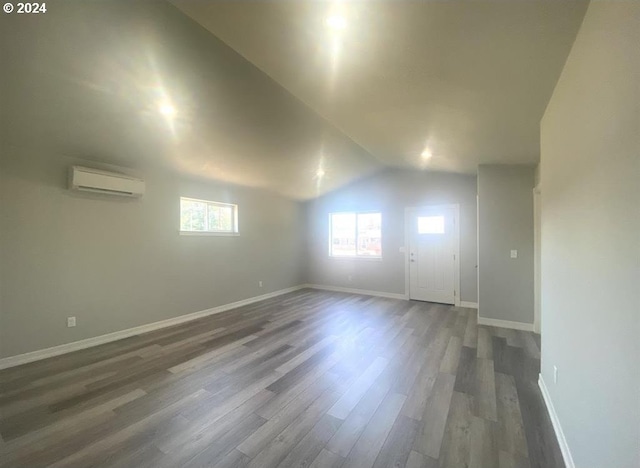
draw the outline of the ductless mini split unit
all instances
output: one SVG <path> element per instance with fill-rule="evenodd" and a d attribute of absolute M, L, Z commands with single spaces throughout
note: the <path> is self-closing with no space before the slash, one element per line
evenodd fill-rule
<path fill-rule="evenodd" d="M 119 173 L 111 172 L 79 166 L 71 166 L 69 177 L 69 188 L 72 190 L 99 193 L 119 196 L 138 197 L 142 196 L 145 191 L 145 184 L 144 180 Z"/>

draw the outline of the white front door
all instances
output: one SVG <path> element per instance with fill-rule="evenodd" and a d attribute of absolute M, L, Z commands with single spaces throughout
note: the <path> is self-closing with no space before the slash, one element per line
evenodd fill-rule
<path fill-rule="evenodd" d="M 453 205 L 442 205 L 416 209 L 410 212 L 408 217 L 409 241 L 409 251 L 410 299 L 450 304 L 455 304 L 455 285 L 457 237 L 457 207 Z"/>

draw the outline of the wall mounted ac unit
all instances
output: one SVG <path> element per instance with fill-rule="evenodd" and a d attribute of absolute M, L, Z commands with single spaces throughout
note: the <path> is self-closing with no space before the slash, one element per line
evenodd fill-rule
<path fill-rule="evenodd" d="M 73 190 L 132 197 L 138 197 L 143 195 L 145 191 L 145 182 L 140 179 L 123 174 L 111 172 L 79 166 L 73 166 L 70 168 L 69 181 L 69 188 Z"/>

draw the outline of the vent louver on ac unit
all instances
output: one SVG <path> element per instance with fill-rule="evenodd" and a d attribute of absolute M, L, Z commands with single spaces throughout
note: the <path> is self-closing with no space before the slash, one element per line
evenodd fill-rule
<path fill-rule="evenodd" d="M 72 166 L 70 169 L 69 188 L 73 190 L 90 192 L 121 196 L 138 197 L 143 195 L 145 191 L 145 182 L 140 179 L 123 174 L 111 172 L 79 166 Z"/>

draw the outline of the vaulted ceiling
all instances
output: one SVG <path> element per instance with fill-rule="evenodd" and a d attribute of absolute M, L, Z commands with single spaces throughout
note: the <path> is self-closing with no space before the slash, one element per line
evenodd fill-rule
<path fill-rule="evenodd" d="M 187 0 L 173 0 L 177 6 L 253 63 L 385 164 L 469 172 L 474 172 L 479 162 L 536 163 L 539 153 L 539 122 L 574 39 L 584 13 L 585 2 L 466 2 L 210 2 Z M 337 29 L 326 22 L 329 18 L 341 18 Z M 433 155 L 427 162 L 420 155 L 426 150 Z"/>
<path fill-rule="evenodd" d="M 163 164 L 186 174 L 273 190 L 294 198 L 308 199 L 388 166 L 473 173 L 480 163 L 536 163 L 539 155 L 539 122 L 581 22 L 587 3 L 583 1 L 321 2 L 310 1 L 232 2 L 174 0 L 173 5 L 157 2 L 54 2 L 45 15 L 2 16 L 2 77 L 0 101 L 3 144 L 133 166 Z"/>

